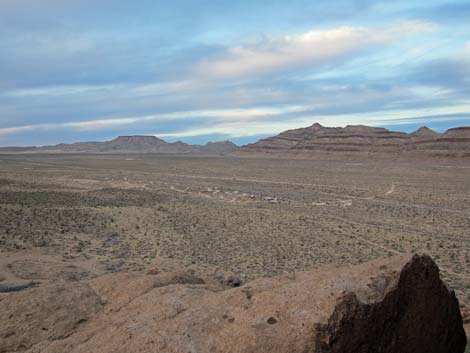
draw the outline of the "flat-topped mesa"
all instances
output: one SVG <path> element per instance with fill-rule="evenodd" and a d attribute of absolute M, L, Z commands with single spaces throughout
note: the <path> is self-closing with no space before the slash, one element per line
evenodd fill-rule
<path fill-rule="evenodd" d="M 111 143 L 134 143 L 138 142 L 155 143 L 166 143 L 166 142 L 153 135 L 131 135 L 127 136 L 119 136 L 108 142 Z"/>
<path fill-rule="evenodd" d="M 238 148 L 238 146 L 232 142 L 227 140 L 225 141 L 212 142 L 212 140 L 200 148 L 209 153 L 218 154 L 230 153 Z"/>
<path fill-rule="evenodd" d="M 102 150 L 107 150 L 111 149 L 120 150 L 127 150 L 131 151 L 140 150 L 151 150 L 167 144 L 168 143 L 154 136 L 120 136 L 110 141 L 102 143 Z"/>
<path fill-rule="evenodd" d="M 438 266 L 427 256 L 416 255 L 395 257 L 343 268 L 327 267 L 312 271 L 255 280 L 241 287 L 219 291 L 214 289 L 204 278 L 196 278 L 192 275 L 172 275 L 168 273 L 149 275 L 118 273 L 105 275 L 91 280 L 51 285 L 27 290 L 4 298 L 0 303 L 2 322 L 0 326 L 0 352 L 82 353 L 87 352 L 115 353 L 152 352 L 178 353 L 182 352 L 217 353 L 343 353 L 370 352 L 395 353 L 463 353 L 467 344 L 457 297 L 440 279 Z"/>

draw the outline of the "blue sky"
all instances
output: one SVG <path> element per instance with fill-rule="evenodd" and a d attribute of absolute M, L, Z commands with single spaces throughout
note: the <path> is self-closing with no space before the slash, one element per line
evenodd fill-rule
<path fill-rule="evenodd" d="M 1 0 L 0 5 L 0 145 L 40 145 L 89 140 L 106 140 L 122 134 L 156 135 L 170 141 L 181 140 L 192 143 L 229 139 L 237 143 L 246 143 L 292 128 L 307 126 L 317 122 L 329 126 L 364 124 L 408 131 L 425 124 L 440 131 L 456 125 L 470 125 L 470 1 L 387 1 L 351 0 L 328 1 L 184 0 L 119 0 Z"/>

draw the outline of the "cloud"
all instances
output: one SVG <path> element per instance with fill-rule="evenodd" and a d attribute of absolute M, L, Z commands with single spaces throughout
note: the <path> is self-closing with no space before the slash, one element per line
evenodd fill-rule
<path fill-rule="evenodd" d="M 463 50 L 446 57 L 430 60 L 426 62 L 422 65 L 414 68 L 409 77 L 410 81 L 421 85 L 439 87 L 450 89 L 467 95 L 466 99 L 470 93 L 470 41 L 467 41 L 464 46 Z"/>
<path fill-rule="evenodd" d="M 416 70 L 414 76 L 417 82 L 427 85 L 432 85 L 452 87 L 458 88 L 469 87 L 470 89 L 470 61 L 455 59 L 438 59 L 430 62 Z"/>
<path fill-rule="evenodd" d="M 137 6 L 133 1 L 93 0 L 0 0 L 0 143 L 18 144 L 99 139 L 107 139 L 118 134 L 142 134 L 162 132 L 171 137 L 176 135 L 189 139 L 211 133 L 250 136 L 271 134 L 281 129 L 308 125 L 312 120 L 323 119 L 325 124 L 381 122 L 392 110 L 394 122 L 399 120 L 398 112 L 403 112 L 403 117 L 427 117 L 436 108 L 448 109 L 468 102 L 468 55 L 470 48 L 466 18 L 469 2 L 437 0 L 425 5 L 406 1 L 340 0 L 336 1 L 274 0 L 268 2 L 220 0 L 209 2 L 183 0 L 170 3 L 165 0 L 141 0 Z M 466 54 L 453 55 L 456 49 L 467 41 Z M 439 32 L 435 24 L 421 20 L 428 19 L 439 23 Z"/>
<path fill-rule="evenodd" d="M 0 128 L 0 135 L 9 135 L 27 131 L 44 130 L 71 129 L 81 131 L 93 131 L 107 129 L 119 126 L 124 126 L 133 124 L 153 122 L 164 122 L 180 120 L 198 119 L 202 121 L 219 121 L 232 122 L 236 124 L 247 122 L 262 117 L 267 117 L 289 113 L 301 111 L 303 107 L 295 106 L 283 106 L 281 107 L 262 107 L 247 109 L 225 109 L 213 110 L 185 111 L 143 116 L 116 118 L 100 119 L 85 121 L 77 121 L 61 123 L 32 124 L 28 125 Z"/>
<path fill-rule="evenodd" d="M 196 65 L 195 70 L 200 76 L 218 78 L 251 77 L 274 72 L 281 72 L 292 69 L 319 67 L 343 59 L 371 46 L 385 44 L 416 33 L 435 30 L 437 26 L 428 22 L 411 21 L 402 23 L 382 29 L 376 30 L 360 27 L 349 27 L 345 26 L 326 30 L 313 30 L 297 35 L 289 35 L 277 38 L 269 38 L 255 43 L 229 48 L 223 56 L 204 60 Z"/>
<path fill-rule="evenodd" d="M 38 97 L 43 98 L 48 98 L 59 97 L 61 98 L 65 96 L 81 94 L 95 94 L 99 92 L 106 91 L 111 89 L 116 88 L 116 86 L 110 85 L 57 85 L 59 86 L 40 87 L 20 89 L 5 92 L 3 96 L 7 98 L 34 98 Z"/>
<path fill-rule="evenodd" d="M 463 105 L 442 107 L 431 109 L 398 109 L 386 111 L 372 111 L 364 113 L 340 114 L 332 114 L 328 115 L 316 114 L 312 112 L 308 114 L 309 107 L 304 107 L 304 111 L 298 110 L 299 115 L 281 120 L 264 120 L 254 119 L 250 121 L 231 121 L 227 122 L 223 121 L 217 123 L 190 129 L 167 133 L 159 133 L 158 136 L 165 138 L 186 138 L 199 136 L 220 135 L 227 136 L 231 138 L 265 135 L 272 135 L 290 129 L 305 127 L 317 122 L 327 126 L 343 126 L 351 124 L 364 124 L 373 126 L 394 125 L 408 124 L 410 121 L 417 122 L 426 122 L 431 117 L 436 121 L 452 121 L 457 117 L 462 118 L 467 117 L 470 121 L 470 104 L 461 104 Z"/>
<path fill-rule="evenodd" d="M 461 20 L 467 20 L 470 16 L 470 4 L 467 0 L 461 1 L 457 1 L 446 1 L 443 3 L 439 3 L 435 5 L 429 4 L 425 6 L 419 6 L 410 11 L 412 15 L 417 16 L 429 18 L 441 22 L 454 22 Z"/>
<path fill-rule="evenodd" d="M 5 141 L 18 134 L 48 132 L 54 131 L 71 132 L 121 131 L 125 133 L 136 127 L 145 127 L 145 134 L 153 134 L 162 138 L 187 140 L 193 138 L 215 135 L 230 138 L 252 137 L 272 135 L 288 129 L 304 127 L 316 122 L 329 126 L 334 126 L 352 124 L 365 124 L 374 126 L 397 125 L 430 121 L 451 121 L 456 119 L 465 120 L 466 117 L 470 118 L 470 103 L 458 105 L 420 108 L 393 108 L 352 112 L 332 112 L 325 114 L 325 108 L 321 106 L 309 105 L 291 105 L 275 107 L 263 107 L 243 109 L 231 109 L 187 111 L 142 116 L 61 123 L 37 124 L 0 128 L 0 136 Z M 172 122 L 183 122 L 176 124 L 168 124 Z"/>
<path fill-rule="evenodd" d="M 13 135 L 19 133 L 45 129 L 50 125 L 47 124 L 40 124 L 36 125 L 28 125 L 12 127 L 4 128 L 0 128 L 0 136 L 5 135 Z"/>

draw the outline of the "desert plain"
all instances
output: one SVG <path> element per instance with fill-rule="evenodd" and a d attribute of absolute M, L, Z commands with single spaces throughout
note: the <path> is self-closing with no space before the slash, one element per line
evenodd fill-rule
<path fill-rule="evenodd" d="M 0 155 L 0 287 L 6 292 L 14 286 L 38 285 L 59 279 L 75 280 L 109 272 L 129 271 L 133 272 L 166 271 L 181 267 L 197 270 L 230 273 L 236 285 L 256 278 L 315 269 L 327 264 L 340 265 L 356 264 L 379 258 L 408 253 L 427 253 L 436 261 L 446 282 L 454 289 L 462 307 L 470 306 L 470 162 L 459 159 L 408 160 L 390 157 L 380 159 L 364 157 L 300 159 L 149 155 L 39 155 Z"/>

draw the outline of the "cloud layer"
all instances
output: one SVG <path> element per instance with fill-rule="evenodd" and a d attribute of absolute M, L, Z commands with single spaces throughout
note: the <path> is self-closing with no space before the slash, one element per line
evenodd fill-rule
<path fill-rule="evenodd" d="M 372 29 L 360 27 L 348 27 L 344 26 L 325 30 L 312 30 L 296 35 L 288 35 L 277 38 L 269 38 L 252 44 L 230 48 L 220 58 L 208 59 L 199 64 L 197 70 L 202 77 L 231 78 L 252 77 L 277 72 L 285 72 L 316 68 L 336 64 L 364 50 L 398 40 L 416 33 L 435 30 L 437 26 L 428 22 L 413 21 L 400 23 L 386 28 Z"/>
<path fill-rule="evenodd" d="M 319 1 L 294 0 L 289 2 L 274 0 L 268 6 L 259 2 L 218 0 L 214 2 L 184 0 L 174 4 L 164 0 L 136 2 L 103 0 L 98 3 L 87 0 L 64 1 L 3 0 L 0 6 L 0 145 L 44 144 L 111 138 L 119 134 L 154 134 L 171 139 L 202 142 L 218 137 L 245 141 L 318 121 L 328 125 L 365 124 L 395 126 L 411 129 L 413 124 L 430 124 L 442 128 L 470 121 L 468 102 L 470 91 L 470 26 L 462 15 L 470 9 L 466 2 L 430 1 L 424 7 L 422 2 L 400 0 L 395 2 L 359 0 Z"/>

